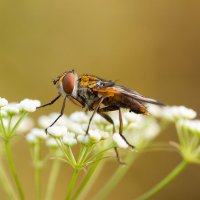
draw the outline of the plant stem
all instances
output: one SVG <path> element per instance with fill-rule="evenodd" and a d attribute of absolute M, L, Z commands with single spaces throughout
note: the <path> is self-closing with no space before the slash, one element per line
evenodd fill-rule
<path fill-rule="evenodd" d="M 148 191 L 144 194 L 137 198 L 137 200 L 145 200 L 149 199 L 159 192 L 160 191 L 175 179 L 186 167 L 189 163 L 187 161 L 183 160 L 182 161 L 178 166 L 177 164 L 177 167 L 172 170 L 165 178 L 154 187 Z"/>
<path fill-rule="evenodd" d="M 2 117 L 0 115 L 0 125 L 1 125 L 4 136 L 5 139 L 6 137 L 6 131 L 5 126 L 4 126 Z"/>
<path fill-rule="evenodd" d="M 2 161 L 0 163 L 0 184 L 3 189 L 7 195 L 8 199 L 13 199 L 13 200 L 17 199 L 16 196 L 15 192 L 10 182 L 7 177 L 6 172 L 5 174 L 5 169 L 3 168 Z"/>
<path fill-rule="evenodd" d="M 36 199 L 39 200 L 41 199 L 41 166 L 40 151 L 40 143 L 39 143 L 35 145 L 34 150 L 34 162 L 35 178 L 35 189 Z"/>
<path fill-rule="evenodd" d="M 19 180 L 15 167 L 12 157 L 9 144 L 9 141 L 5 141 L 5 144 L 4 142 L 5 146 L 6 154 L 8 161 L 9 166 L 11 171 L 14 178 L 15 183 L 21 200 L 24 200 L 24 194 Z"/>
<path fill-rule="evenodd" d="M 106 196 L 111 192 L 124 176 L 127 172 L 134 161 L 135 160 L 137 156 L 131 152 L 125 157 L 126 166 L 119 166 L 119 168 L 118 168 L 107 182 L 92 199 L 94 200 L 98 200 L 105 199 Z"/>
<path fill-rule="evenodd" d="M 56 159 L 53 163 L 52 166 L 49 179 L 48 181 L 48 185 L 47 189 L 46 198 L 44 199 L 48 200 L 51 200 L 53 196 L 53 193 L 55 189 L 55 186 L 58 176 L 61 164 L 61 162 L 60 161 Z"/>
<path fill-rule="evenodd" d="M 28 113 L 25 112 L 23 113 L 22 113 L 20 117 L 10 132 L 8 132 L 8 137 L 11 137 L 16 130 L 19 125 L 23 119 L 26 115 Z"/>
<path fill-rule="evenodd" d="M 93 184 L 97 178 L 100 173 L 102 168 L 103 168 L 105 162 L 100 164 L 98 163 L 102 160 L 100 160 L 100 156 L 99 155 L 99 160 L 94 163 L 91 167 L 89 171 L 85 177 L 84 178 L 84 179 L 76 192 L 74 197 L 73 198 L 74 200 L 77 199 L 84 199 L 86 194 L 87 194 Z M 95 175 L 94 173 L 95 171 Z"/>
<path fill-rule="evenodd" d="M 67 195 L 65 199 L 68 200 L 72 199 L 71 198 L 72 192 L 76 181 L 79 174 L 80 170 L 76 169 L 74 169 L 74 171 L 72 175 L 68 189 Z"/>

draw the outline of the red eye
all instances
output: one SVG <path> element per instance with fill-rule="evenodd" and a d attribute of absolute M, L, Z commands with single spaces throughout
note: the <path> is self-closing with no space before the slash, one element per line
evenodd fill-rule
<path fill-rule="evenodd" d="M 73 72 L 67 72 L 65 76 L 63 78 L 62 82 L 63 86 L 63 90 L 68 94 L 72 94 L 74 87 L 75 82 L 75 78 Z"/>

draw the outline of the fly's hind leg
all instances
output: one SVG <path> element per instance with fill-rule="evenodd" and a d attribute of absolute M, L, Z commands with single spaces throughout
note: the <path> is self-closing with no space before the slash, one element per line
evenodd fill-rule
<path fill-rule="evenodd" d="M 119 132 L 120 136 L 122 137 L 127 144 L 129 146 L 134 149 L 135 147 L 129 143 L 123 134 L 122 135 L 123 129 L 123 123 L 121 110 L 119 107 L 119 123 L 120 121 Z"/>
<path fill-rule="evenodd" d="M 115 111 L 119 109 L 117 106 L 109 106 L 107 107 L 103 107 L 105 108 L 98 109 L 97 113 L 100 115 L 107 121 L 113 125 L 113 133 L 115 133 L 115 127 L 114 122 L 110 116 L 103 112 Z M 120 164 L 124 165 L 125 163 L 120 157 L 119 153 L 117 149 L 117 147 L 114 147 L 115 152 L 116 154 L 117 160 L 118 160 Z"/>
<path fill-rule="evenodd" d="M 87 135 L 89 131 L 90 125 L 94 116 L 99 109 L 99 108 L 101 104 L 104 99 L 102 96 L 99 100 L 99 101 L 91 116 L 89 120 L 88 126 L 86 131 L 86 135 Z"/>

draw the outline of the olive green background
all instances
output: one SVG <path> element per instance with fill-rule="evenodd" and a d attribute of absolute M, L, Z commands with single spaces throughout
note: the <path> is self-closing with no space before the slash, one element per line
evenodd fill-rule
<path fill-rule="evenodd" d="M 137 91 L 144 95 L 158 99 L 170 105 L 184 105 L 192 108 L 200 113 L 199 90 L 200 59 L 199 55 L 200 47 L 200 0 L 123 0 L 80 1 L 64 0 L 33 0 L 16 1 L 0 0 L 0 96 L 5 97 L 10 101 L 19 101 L 24 98 L 40 99 L 44 103 L 56 96 L 57 92 L 51 80 L 66 70 L 75 69 L 78 74 L 89 73 L 97 75 L 106 79 L 110 79 Z M 141 156 L 136 162 L 127 175 L 107 199 L 132 199 L 148 189 L 165 176 L 180 160 L 180 156 L 174 152 L 152 152 Z M 193 165 L 187 168 L 174 182 L 153 198 L 158 200 L 179 199 L 200 199 L 200 167 Z M 14 157 L 21 180 L 27 194 L 27 199 L 34 199 L 34 190 L 32 169 L 27 145 L 24 140 L 13 147 Z M 71 173 L 70 168 L 63 166 L 56 190 L 55 199 L 64 199 L 68 181 Z M 102 175 L 93 192 L 97 191 L 101 185 L 111 174 L 113 169 L 119 166 L 116 162 L 110 162 L 107 168 L 102 171 Z M 177 139 L 173 126 L 157 140 L 166 142 Z M 57 104 L 33 114 L 35 118 L 40 115 L 55 111 L 59 111 L 61 106 L 61 100 Z M 79 109 L 70 103 L 66 107 L 66 114 Z M 45 188 L 48 175 L 49 167 L 47 166 L 44 171 L 44 178 L 43 187 Z M 0 198 L 4 199 L 3 195 L 0 189 Z"/>

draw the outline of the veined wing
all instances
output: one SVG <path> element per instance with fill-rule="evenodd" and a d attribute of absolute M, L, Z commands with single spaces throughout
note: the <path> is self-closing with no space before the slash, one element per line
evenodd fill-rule
<path fill-rule="evenodd" d="M 138 93 L 125 87 L 116 85 L 112 87 L 94 88 L 93 87 L 93 91 L 95 91 L 102 95 L 108 97 L 116 95 L 114 94 L 119 94 L 127 96 L 136 100 L 140 102 L 144 102 L 158 105 L 165 105 L 159 101 L 155 100 L 154 99 L 145 97 Z"/>

